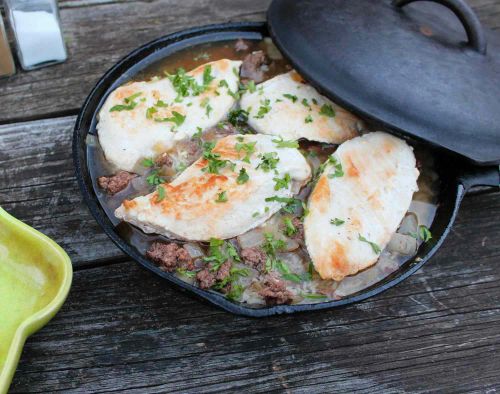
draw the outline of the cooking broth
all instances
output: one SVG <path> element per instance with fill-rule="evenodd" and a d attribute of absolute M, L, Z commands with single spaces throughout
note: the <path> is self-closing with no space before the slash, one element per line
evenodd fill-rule
<path fill-rule="evenodd" d="M 355 275 L 346 278 L 339 282 L 321 279 L 312 266 L 305 246 L 302 242 L 284 234 L 283 225 L 285 221 L 302 215 L 303 207 L 296 207 L 293 213 L 282 211 L 274 215 L 263 225 L 228 241 L 239 251 L 245 248 L 262 245 L 265 240 L 265 233 L 271 233 L 275 239 L 283 240 L 285 245 L 276 256 L 287 268 L 271 266 L 266 269 L 284 279 L 288 290 L 292 292 L 294 304 L 316 303 L 341 298 L 361 290 L 385 278 L 414 256 L 421 241 L 406 234 L 417 232 L 419 224 L 430 228 L 436 209 L 439 180 L 434 167 L 433 156 L 414 144 L 415 155 L 419 164 L 420 176 L 418 180 L 419 191 L 414 194 L 411 206 L 399 229 L 375 265 Z M 246 41 L 248 48 L 237 52 L 234 41 L 204 44 L 181 51 L 148 67 L 137 74 L 133 79 L 139 81 L 162 77 L 167 73 L 174 73 L 180 67 L 189 70 L 208 62 L 224 58 L 240 60 L 253 51 L 263 50 L 272 61 L 265 72 L 265 80 L 288 71 L 290 67 L 268 38 L 261 41 Z M 107 162 L 96 138 L 90 133 L 87 142 L 87 159 L 96 194 L 103 208 L 121 236 L 144 255 L 155 241 L 171 242 L 163 236 L 148 234 L 129 224 L 116 219 L 113 212 L 125 200 L 152 192 L 156 188 L 145 181 L 149 170 L 144 167 L 140 176 L 132 180 L 125 190 L 110 196 L 97 186 L 97 178 L 115 173 L 115 169 Z M 203 133 L 201 139 L 181 142 L 168 154 L 173 158 L 173 165 L 168 168 L 161 167 L 162 175 L 168 183 L 201 155 L 201 144 L 206 141 L 213 141 L 225 135 L 224 124 Z M 228 296 L 234 300 L 256 306 L 264 305 L 264 299 L 258 294 L 262 287 L 263 274 L 242 262 L 233 261 L 233 267 L 246 273 L 237 277 L 231 284 L 232 289 L 240 289 L 237 293 L 228 291 Z M 337 149 L 335 145 L 301 141 L 299 147 L 314 171 Z M 209 253 L 207 243 L 173 241 L 184 246 L 195 259 L 196 270 L 204 266 L 203 257 Z M 196 284 L 194 274 L 179 270 L 172 274 L 189 283 Z M 312 188 L 312 182 L 302 189 L 297 197 L 305 202 Z M 245 132 L 254 132 L 246 125 Z"/>

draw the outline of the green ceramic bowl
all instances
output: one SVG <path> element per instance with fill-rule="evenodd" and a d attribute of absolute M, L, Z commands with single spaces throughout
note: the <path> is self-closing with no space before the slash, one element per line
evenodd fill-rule
<path fill-rule="evenodd" d="M 63 304 L 70 289 L 72 278 L 72 266 L 69 258 L 62 248 L 49 238 L 13 217 L 0 208 L 0 394 L 6 393 L 10 384 L 20 357 L 24 343 L 29 336 L 44 326 L 53 317 Z"/>

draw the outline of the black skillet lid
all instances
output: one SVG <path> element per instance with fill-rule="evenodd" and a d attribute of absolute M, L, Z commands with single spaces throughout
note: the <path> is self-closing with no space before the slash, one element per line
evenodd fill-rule
<path fill-rule="evenodd" d="M 268 24 L 271 35 L 278 47 L 300 73 L 325 95 L 354 112 L 381 123 L 388 128 L 451 150 L 481 165 L 500 163 L 500 38 L 482 27 L 471 8 L 462 0 L 434 0 L 435 4 L 425 2 L 411 3 L 416 0 L 397 0 L 393 2 L 386 0 L 273 0 L 268 12 Z"/>

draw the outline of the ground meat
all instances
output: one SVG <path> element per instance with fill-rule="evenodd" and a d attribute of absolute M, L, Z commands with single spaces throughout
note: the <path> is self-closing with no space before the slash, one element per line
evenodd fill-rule
<path fill-rule="evenodd" d="M 242 39 L 238 39 L 234 47 L 236 52 L 247 51 L 249 48 L 248 44 Z"/>
<path fill-rule="evenodd" d="M 285 304 L 289 304 L 292 302 L 293 296 L 291 292 L 286 289 L 286 285 L 284 281 L 280 279 L 273 275 L 267 275 L 264 279 L 262 284 L 263 286 L 262 290 L 259 291 L 259 295 L 263 297 L 267 305 L 269 306 Z"/>
<path fill-rule="evenodd" d="M 263 81 L 265 77 L 265 71 L 262 67 L 269 61 L 263 51 L 256 51 L 246 56 L 243 61 L 240 74 L 242 81 L 248 79 L 255 81 L 257 84 Z"/>
<path fill-rule="evenodd" d="M 264 251 L 257 247 L 247 248 L 242 250 L 240 254 L 245 264 L 246 264 L 259 271 L 263 271 L 265 267 L 266 259 L 266 255 Z"/>
<path fill-rule="evenodd" d="M 222 264 L 217 272 L 216 278 L 218 281 L 222 281 L 229 277 L 232 265 L 230 261 L 226 261 L 226 262 Z"/>
<path fill-rule="evenodd" d="M 295 217 L 291 220 L 293 225 L 297 231 L 293 234 L 291 238 L 299 242 L 303 242 L 304 240 L 304 227 L 302 222 L 299 218 Z"/>
<path fill-rule="evenodd" d="M 173 160 L 169 154 L 165 153 L 163 153 L 155 159 L 155 161 L 156 165 L 161 166 L 172 167 L 173 163 Z"/>
<path fill-rule="evenodd" d="M 212 272 L 207 268 L 205 268 L 197 273 L 196 276 L 197 281 L 198 279 L 198 284 L 201 289 L 208 289 L 212 287 L 215 283 L 216 279 L 216 274 Z"/>
<path fill-rule="evenodd" d="M 175 243 L 170 243 L 154 242 L 145 255 L 154 262 L 160 265 L 161 268 L 169 272 L 173 272 L 177 268 L 185 268 L 189 270 L 195 269 L 192 260 L 192 259 L 187 250 Z"/>
<path fill-rule="evenodd" d="M 98 178 L 98 184 L 101 188 L 105 190 L 111 195 L 113 195 L 125 189 L 133 178 L 137 177 L 137 175 L 126 171 L 121 171 L 116 174 L 112 176 L 102 176 Z"/>

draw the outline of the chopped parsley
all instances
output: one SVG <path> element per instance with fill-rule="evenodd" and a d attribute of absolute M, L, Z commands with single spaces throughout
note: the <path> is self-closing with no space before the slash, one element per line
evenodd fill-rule
<path fill-rule="evenodd" d="M 167 74 L 168 78 L 172 84 L 177 94 L 175 101 L 180 102 L 186 97 L 191 96 L 198 96 L 206 90 L 207 86 L 205 85 L 199 85 L 193 77 L 187 74 L 185 70 L 181 66 L 174 75 Z M 211 72 L 207 65 L 203 73 L 204 80 L 205 82 L 205 73 L 207 69 Z"/>
<path fill-rule="evenodd" d="M 280 139 L 273 139 L 272 142 L 274 142 L 278 148 L 299 148 L 299 144 L 298 141 L 292 140 L 284 140 L 281 136 Z"/>
<path fill-rule="evenodd" d="M 245 152 L 245 157 L 241 160 L 247 163 L 250 163 L 250 158 L 251 156 L 255 151 L 256 142 L 243 143 L 242 141 L 244 140 L 243 137 L 238 137 L 239 142 L 235 144 L 235 148 L 238 153 L 242 152 L 241 151 Z"/>
<path fill-rule="evenodd" d="M 218 270 L 222 264 L 230 258 L 236 261 L 240 261 L 241 260 L 235 248 L 231 243 L 215 238 L 211 238 L 209 244 L 209 256 L 203 258 L 204 261 L 211 263 L 210 270 L 214 272 Z M 234 269 L 231 269 L 232 274 Z M 237 273 L 241 275 L 241 272 Z M 237 270 L 242 271 L 244 270 Z"/>
<path fill-rule="evenodd" d="M 291 179 L 290 175 L 287 172 L 282 179 L 277 177 L 273 178 L 273 180 L 275 183 L 274 190 L 277 191 L 281 189 L 288 189 Z"/>
<path fill-rule="evenodd" d="M 213 109 L 211 105 L 209 103 L 206 107 L 206 116 L 209 117 L 210 117 L 210 114 Z"/>
<path fill-rule="evenodd" d="M 159 185 L 165 182 L 164 178 L 159 175 L 159 170 L 154 170 L 147 176 L 146 180 L 148 184 L 153 185 Z"/>
<path fill-rule="evenodd" d="M 371 247 L 374 253 L 376 254 L 380 254 L 381 252 L 381 248 L 375 243 L 370 241 L 364 237 L 360 234 L 358 234 L 358 239 L 363 242 L 368 243 Z"/>
<path fill-rule="evenodd" d="M 312 101 L 314 105 L 318 105 L 318 101 L 314 98 L 312 98 Z"/>
<path fill-rule="evenodd" d="M 256 90 L 256 86 L 254 81 L 252 80 L 251 80 L 247 83 L 246 87 L 247 89 L 250 93 L 254 93 Z"/>
<path fill-rule="evenodd" d="M 177 268 L 176 271 L 179 275 L 185 276 L 189 278 L 194 278 L 196 275 L 196 271 L 191 271 L 187 270 L 184 268 Z"/>
<path fill-rule="evenodd" d="M 331 219 L 330 222 L 332 225 L 339 226 L 345 223 L 345 220 L 344 220 L 337 218 L 333 218 L 335 219 Z"/>
<path fill-rule="evenodd" d="M 284 233 L 286 236 L 290 237 L 296 234 L 298 230 L 294 225 L 292 219 L 289 217 L 284 217 L 283 222 L 285 226 Z"/>
<path fill-rule="evenodd" d="M 229 112 L 228 119 L 229 123 L 235 127 L 239 126 L 243 126 L 247 124 L 248 120 L 249 112 L 242 109 L 237 109 Z"/>
<path fill-rule="evenodd" d="M 202 143 L 202 132 L 203 132 L 201 128 L 199 127 L 197 127 L 197 132 L 193 134 L 192 139 L 193 140 L 197 140 L 199 145 L 203 144 Z"/>
<path fill-rule="evenodd" d="M 146 111 L 146 118 L 149 119 L 153 119 L 153 115 L 158 112 L 156 108 L 154 107 L 149 107 Z"/>
<path fill-rule="evenodd" d="M 319 114 L 324 116 L 331 117 L 335 117 L 335 111 L 331 105 L 325 104 L 320 108 Z"/>
<path fill-rule="evenodd" d="M 212 67 L 211 65 L 208 65 L 204 67 L 203 76 L 203 84 L 205 87 L 205 88 L 216 78 L 211 75 Z"/>
<path fill-rule="evenodd" d="M 226 297 L 230 300 L 234 301 L 238 301 L 240 300 L 245 289 L 243 285 L 239 284 L 233 284 L 231 287 L 230 291 L 226 294 Z"/>
<path fill-rule="evenodd" d="M 165 199 L 166 195 L 165 188 L 164 190 L 163 186 L 159 185 L 158 187 L 157 185 L 157 197 L 156 201 L 159 202 L 163 201 Z"/>
<path fill-rule="evenodd" d="M 301 103 L 303 103 L 301 104 L 310 109 L 311 109 L 311 107 L 307 99 L 305 98 L 304 97 Z"/>
<path fill-rule="evenodd" d="M 284 97 L 290 100 L 294 103 L 298 100 L 297 96 L 290 94 L 283 94 Z"/>
<path fill-rule="evenodd" d="M 138 92 L 126 98 L 124 98 L 123 102 L 125 103 L 113 106 L 110 110 L 110 112 L 121 111 L 128 110 L 132 110 L 139 104 L 134 100 L 137 98 L 141 95 L 142 95 L 142 92 Z"/>
<path fill-rule="evenodd" d="M 143 167 L 145 167 L 149 168 L 154 166 L 154 162 L 152 158 L 144 158 L 141 164 L 142 164 Z"/>
<path fill-rule="evenodd" d="M 260 105 L 257 115 L 253 117 L 257 119 L 262 119 L 265 115 L 271 111 L 270 101 L 269 99 L 265 99 L 260 101 L 261 107 Z"/>
<path fill-rule="evenodd" d="M 281 197 L 277 196 L 273 196 L 265 199 L 266 202 L 276 202 L 284 204 L 284 206 L 282 206 L 282 210 L 288 213 L 294 213 L 296 209 L 297 209 L 302 205 L 302 201 L 298 199 L 293 198 Z"/>
<path fill-rule="evenodd" d="M 172 115 L 171 117 L 161 118 L 155 118 L 154 120 L 157 122 L 170 122 L 175 123 L 176 126 L 179 126 L 183 124 L 185 120 L 186 116 L 176 111 L 172 111 Z"/>
<path fill-rule="evenodd" d="M 245 168 L 241 168 L 238 176 L 236 180 L 239 185 L 246 183 L 249 179 L 249 176 Z"/>
<path fill-rule="evenodd" d="M 317 293 L 300 293 L 300 297 L 301 296 L 304 298 L 315 300 L 325 300 L 329 298 L 325 295 Z"/>
<path fill-rule="evenodd" d="M 313 121 L 313 119 L 311 115 L 309 115 L 305 118 L 305 122 L 306 124 L 314 122 Z"/>
<path fill-rule="evenodd" d="M 154 105 L 156 107 L 167 107 L 168 105 L 164 102 L 162 100 L 158 100 Z"/>
<path fill-rule="evenodd" d="M 217 197 L 215 201 L 217 203 L 223 203 L 228 201 L 227 193 L 226 191 L 222 191 L 222 192 L 217 194 Z"/>
<path fill-rule="evenodd" d="M 215 142 L 205 142 L 203 145 L 203 157 L 207 162 L 207 166 L 203 167 L 202 171 L 207 172 L 214 174 L 219 174 L 219 170 L 225 167 L 229 163 L 229 160 L 220 160 L 220 154 L 212 152 L 212 151 L 215 146 Z"/>
<path fill-rule="evenodd" d="M 332 165 L 333 166 L 335 171 L 327 176 L 330 178 L 342 177 L 344 174 L 343 169 L 341 163 L 333 156 L 329 156 L 328 159 L 319 166 L 316 173 L 315 172 L 314 178 L 318 178 L 324 171 L 328 165 Z"/>
<path fill-rule="evenodd" d="M 421 240 L 425 243 L 431 240 L 432 239 L 432 235 L 430 230 L 424 225 L 419 225 L 417 233 L 410 233 L 409 235 L 418 240 L 420 239 Z"/>
<path fill-rule="evenodd" d="M 269 152 L 262 154 L 260 157 L 261 161 L 256 168 L 257 169 L 261 168 L 264 172 L 268 172 L 271 170 L 275 169 L 279 160 L 279 158 L 276 152 Z"/>
<path fill-rule="evenodd" d="M 269 232 L 265 232 L 267 233 L 264 233 L 265 240 L 262 246 L 263 251 L 270 257 L 275 257 L 276 253 L 282 250 L 286 247 L 286 243 L 284 240 L 280 239 L 275 239 L 273 234 Z"/>

